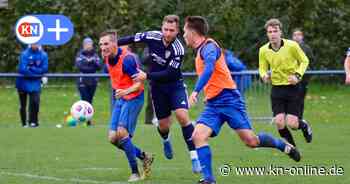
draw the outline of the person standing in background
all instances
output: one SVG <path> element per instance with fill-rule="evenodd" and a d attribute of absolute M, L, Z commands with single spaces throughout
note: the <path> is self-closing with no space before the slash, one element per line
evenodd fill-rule
<path fill-rule="evenodd" d="M 154 114 L 154 109 L 152 101 L 151 92 L 151 88 L 149 83 L 145 86 L 147 86 L 147 96 L 145 114 L 145 124 L 152 124 L 157 123 L 158 120 L 157 119 Z M 149 71 L 149 67 L 151 61 L 152 63 L 152 58 L 149 54 L 149 49 L 150 48 L 146 47 L 143 52 L 143 56 L 141 64 L 144 66 L 144 70 Z"/>
<path fill-rule="evenodd" d="M 311 48 L 308 44 L 305 43 L 304 38 L 304 33 L 301 28 L 295 28 L 293 31 L 292 39 L 298 43 L 300 47 L 304 52 L 307 57 L 308 57 L 309 61 L 308 69 L 313 69 L 314 57 L 315 59 L 313 52 Z M 303 121 L 305 122 L 307 121 L 303 119 L 304 111 L 304 105 L 306 94 L 307 94 L 308 84 L 310 80 L 310 76 L 309 75 L 305 75 L 299 83 L 300 91 L 300 108 L 299 121 Z"/>
<path fill-rule="evenodd" d="M 19 63 L 18 69 L 18 73 L 24 76 L 16 78 L 16 86 L 19 97 L 20 103 L 20 114 L 21 122 L 23 127 L 28 127 L 28 125 L 33 128 L 38 127 L 39 123 L 38 116 L 40 104 L 41 84 L 41 79 L 42 75 L 48 72 L 48 56 L 46 52 L 37 44 L 32 44 L 25 50 L 21 53 Z M 29 96 L 29 121 L 27 125 L 27 97 Z"/>
<path fill-rule="evenodd" d="M 90 73 L 95 73 L 99 70 L 100 70 L 102 66 L 100 60 L 100 59 L 93 46 L 93 42 L 91 38 L 88 37 L 83 40 L 83 47 L 79 52 L 75 60 L 75 66 L 79 69 L 80 73 L 85 73 L 83 74 Z M 77 82 L 77 86 L 79 91 L 81 100 L 87 101 L 91 104 L 92 104 L 94 95 L 97 87 L 98 81 L 99 80 L 95 77 L 80 77 Z M 92 124 L 90 119 L 88 122 L 87 120 L 87 125 L 89 126 Z"/>
<path fill-rule="evenodd" d="M 233 52 L 227 49 L 224 49 L 224 54 L 226 63 L 230 72 L 241 72 L 248 69 L 247 68 L 246 65 L 237 57 L 235 56 Z M 243 97 L 244 97 L 244 93 L 246 89 L 250 87 L 251 83 L 251 77 L 253 76 L 244 74 L 242 75 L 234 75 L 232 76 L 237 85 L 237 88 Z"/>

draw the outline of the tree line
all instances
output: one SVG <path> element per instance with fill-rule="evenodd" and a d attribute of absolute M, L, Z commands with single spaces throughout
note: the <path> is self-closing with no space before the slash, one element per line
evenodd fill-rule
<path fill-rule="evenodd" d="M 317 58 L 313 64 L 316 69 L 341 69 L 346 50 L 350 45 L 350 1 L 346 0 L 229 0 L 101 0 L 97 1 L 89 0 L 62 0 L 58 1 L 46 0 L 14 0 L 9 2 L 9 7 L 5 9 L 0 9 L 0 72 L 15 72 L 18 62 L 18 57 L 24 46 L 16 39 L 14 28 L 17 20 L 24 15 L 33 14 L 62 14 L 70 18 L 74 25 L 75 33 L 71 41 L 62 46 L 44 46 L 49 56 L 49 72 L 69 72 L 74 71 L 74 59 L 81 46 L 82 41 L 86 35 L 94 39 L 97 48 L 98 34 L 107 29 L 117 29 L 119 35 L 123 36 L 142 31 L 155 30 L 159 29 L 164 15 L 171 14 L 178 14 L 182 20 L 180 34 L 182 34 L 183 19 L 189 15 L 201 15 L 208 19 L 210 26 L 210 35 L 219 41 L 226 48 L 231 50 L 248 65 L 248 69 L 256 69 L 258 65 L 258 50 L 267 40 L 264 25 L 269 18 L 279 18 L 283 24 L 284 38 L 290 38 L 291 30 L 296 27 L 302 28 L 305 33 L 305 40 L 312 48 Z M 188 49 L 182 70 L 189 71 L 194 71 L 193 60 L 194 56 L 192 51 Z M 142 54 L 142 46 L 135 46 L 137 53 Z"/>

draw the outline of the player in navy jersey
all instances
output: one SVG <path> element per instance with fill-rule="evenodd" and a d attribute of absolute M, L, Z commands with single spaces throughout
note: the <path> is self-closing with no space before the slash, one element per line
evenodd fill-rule
<path fill-rule="evenodd" d="M 183 45 L 177 37 L 179 30 L 179 17 L 176 15 L 166 15 L 163 20 L 161 31 L 150 31 L 128 36 L 118 39 L 118 45 L 124 45 L 134 43 L 145 43 L 149 49 L 149 55 L 151 58 L 151 63 L 149 63 L 149 71 L 145 72 L 141 71 L 138 73 L 136 78 L 140 80 L 150 80 L 151 92 L 152 99 L 157 119 L 159 120 L 158 131 L 163 139 L 164 151 L 165 156 L 168 160 L 173 158 L 173 152 L 170 140 L 169 131 L 171 124 L 171 112 L 175 111 L 176 117 L 182 128 L 183 136 L 189 150 L 192 163 L 192 171 L 197 174 L 201 170 L 194 144 L 191 138 L 194 128 L 194 127 L 189 118 L 188 111 L 188 104 L 186 90 L 181 71 L 181 66 L 185 51 Z"/>

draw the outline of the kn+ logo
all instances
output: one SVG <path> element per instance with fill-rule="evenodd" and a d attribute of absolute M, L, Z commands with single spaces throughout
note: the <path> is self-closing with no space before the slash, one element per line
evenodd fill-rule
<path fill-rule="evenodd" d="M 35 44 L 33 43 L 44 45 L 60 45 L 64 44 L 70 40 L 74 32 L 74 28 L 72 22 L 66 17 L 62 15 L 29 15 L 21 18 L 17 21 L 15 29 L 16 35 L 19 40 L 20 41 L 25 44 Z"/>

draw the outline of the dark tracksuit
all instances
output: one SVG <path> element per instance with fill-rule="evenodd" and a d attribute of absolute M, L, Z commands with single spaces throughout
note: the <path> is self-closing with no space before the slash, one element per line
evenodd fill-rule
<path fill-rule="evenodd" d="M 18 77 L 16 80 L 16 87 L 19 95 L 20 105 L 20 114 L 22 126 L 27 126 L 27 96 L 29 96 L 29 124 L 34 127 L 39 126 L 38 116 L 40 103 L 41 81 L 41 76 L 48 71 L 48 58 L 47 53 L 40 49 L 36 50 L 32 50 L 31 48 L 28 48 L 22 52 L 20 58 L 18 69 L 18 73 L 22 74 L 25 77 Z"/>
<path fill-rule="evenodd" d="M 309 79 L 310 81 L 310 76 L 306 75 L 304 75 L 301 82 L 299 84 L 300 90 L 300 94 L 299 98 L 301 102 L 300 103 L 300 110 L 299 119 L 303 119 L 304 105 L 305 98 L 307 93 L 308 85 Z M 303 43 L 299 44 L 301 48 L 304 52 L 307 57 L 308 57 L 309 61 L 309 69 L 312 69 L 312 65 L 314 61 L 314 55 L 310 46 L 302 42 Z"/>
<path fill-rule="evenodd" d="M 246 70 L 247 68 L 245 65 L 238 57 L 234 56 L 234 54 L 233 52 L 229 50 L 225 50 L 224 52 L 225 56 L 225 60 L 230 72 L 240 72 Z M 233 75 L 233 78 L 236 83 L 237 87 L 237 88 L 243 97 L 244 97 L 244 93 L 247 88 L 251 85 L 251 75 Z"/>
<path fill-rule="evenodd" d="M 154 117 L 154 110 L 152 102 L 152 99 L 150 90 L 151 88 L 148 82 L 147 87 L 147 102 L 145 110 L 145 124 L 152 124 L 153 119 Z M 143 54 L 143 58 L 141 63 L 144 67 L 145 70 L 149 71 L 149 67 L 151 61 L 152 63 L 152 58 L 153 57 L 149 56 L 149 50 L 147 46 L 144 50 Z"/>
<path fill-rule="evenodd" d="M 78 54 L 75 60 L 75 65 L 79 70 L 82 73 L 95 73 L 99 70 L 101 69 L 101 64 L 100 59 L 96 52 L 93 50 L 89 51 L 83 50 L 81 50 Z M 95 77 L 79 77 L 77 81 L 77 87 L 79 91 L 81 100 L 87 101 L 91 104 L 92 104 L 94 95 L 97 87 L 98 81 L 99 80 Z M 91 123 L 89 120 L 87 123 L 89 126 Z"/>

